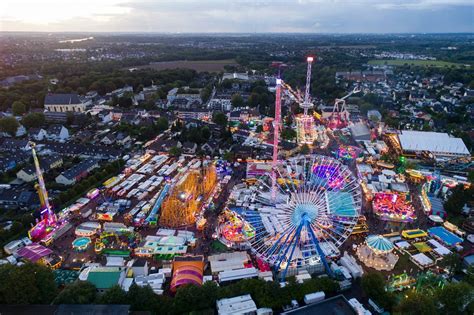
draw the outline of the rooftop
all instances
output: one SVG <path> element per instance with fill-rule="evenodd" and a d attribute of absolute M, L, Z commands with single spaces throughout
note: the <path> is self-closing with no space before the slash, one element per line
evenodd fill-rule
<path fill-rule="evenodd" d="M 81 102 L 77 94 L 49 94 L 45 96 L 45 99 L 44 104 L 47 105 L 67 105 L 65 104 L 74 105 L 81 104 Z"/>
<path fill-rule="evenodd" d="M 452 154 L 469 155 L 469 151 L 461 138 L 457 138 L 451 137 L 446 133 L 415 131 L 404 130 L 399 136 L 401 146 L 403 150 L 412 151 L 427 151 L 435 153 L 445 153 Z"/>
<path fill-rule="evenodd" d="M 347 300 L 343 295 L 339 295 L 334 297 L 326 299 L 320 302 L 304 306 L 297 309 L 291 310 L 281 314 L 301 315 L 324 314 L 350 315 L 357 314 Z"/>
<path fill-rule="evenodd" d="M 110 267 L 108 268 L 97 268 L 90 271 L 87 280 L 88 281 L 95 285 L 97 289 L 107 289 L 113 286 L 118 284 L 120 277 L 121 273 L 120 268 Z"/>

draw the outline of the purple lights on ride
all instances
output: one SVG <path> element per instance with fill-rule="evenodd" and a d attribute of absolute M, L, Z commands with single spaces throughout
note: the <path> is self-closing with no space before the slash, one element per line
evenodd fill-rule
<path fill-rule="evenodd" d="M 334 189 L 340 189 L 344 186 L 345 182 L 344 177 L 339 168 L 334 166 L 328 165 L 315 165 L 312 171 L 313 175 L 320 179 L 327 181 L 328 188 Z"/>

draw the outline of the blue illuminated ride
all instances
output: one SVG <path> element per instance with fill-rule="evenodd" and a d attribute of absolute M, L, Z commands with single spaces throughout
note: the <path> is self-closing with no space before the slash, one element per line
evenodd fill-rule
<path fill-rule="evenodd" d="M 341 246 L 350 235 L 352 230 L 356 224 L 360 213 L 362 197 L 358 180 L 347 167 L 335 159 L 326 156 L 316 155 L 293 157 L 285 161 L 279 161 L 275 170 L 277 181 L 277 193 L 275 198 L 271 194 L 272 184 L 271 174 L 260 177 L 256 185 L 252 187 L 253 193 L 248 207 L 241 213 L 246 221 L 251 224 L 256 233 L 249 241 L 252 250 L 257 257 L 272 265 L 276 272 L 279 272 L 283 281 L 290 269 L 292 274 L 301 269 L 317 269 L 316 266 L 324 266 L 327 273 L 331 275 L 331 270 L 328 265 L 323 249 Z"/>

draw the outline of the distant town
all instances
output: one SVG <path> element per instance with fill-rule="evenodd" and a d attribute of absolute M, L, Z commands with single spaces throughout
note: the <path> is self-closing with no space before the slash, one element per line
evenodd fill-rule
<path fill-rule="evenodd" d="M 0 314 L 136 314 L 371 314 L 474 314 L 474 70 L 472 34 L 361 35 L 259 34 L 172 35 L 0 33 L 0 276 Z"/>

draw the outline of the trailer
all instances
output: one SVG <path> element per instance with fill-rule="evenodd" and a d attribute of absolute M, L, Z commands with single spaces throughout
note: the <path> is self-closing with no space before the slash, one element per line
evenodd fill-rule
<path fill-rule="evenodd" d="M 323 291 L 319 291 L 319 292 L 312 293 L 305 295 L 304 300 L 305 304 L 312 304 L 321 301 L 325 299 L 325 294 Z"/>

